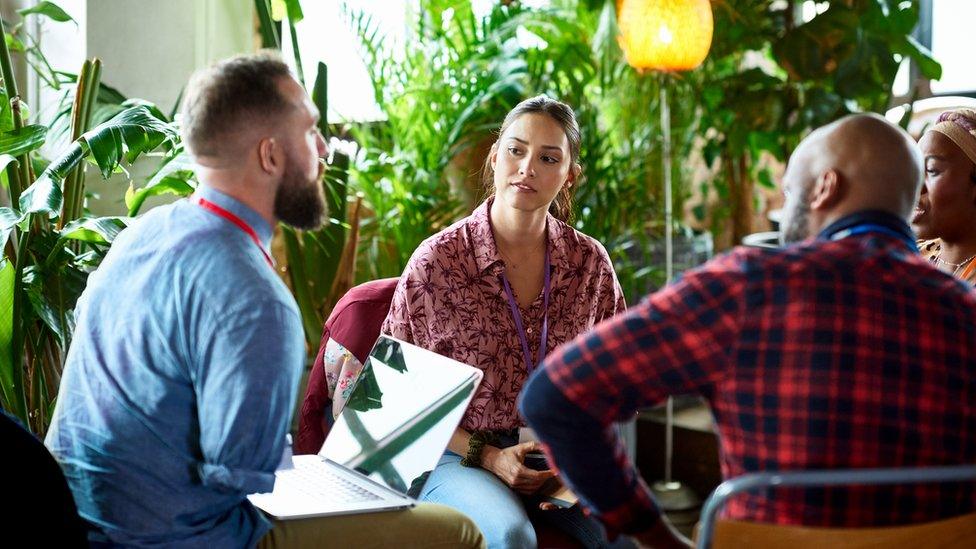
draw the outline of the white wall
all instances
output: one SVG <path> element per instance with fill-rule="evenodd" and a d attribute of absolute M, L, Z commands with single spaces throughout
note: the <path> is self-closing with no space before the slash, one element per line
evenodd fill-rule
<path fill-rule="evenodd" d="M 55 69 L 77 73 L 83 61 L 95 57 L 103 60 L 102 82 L 115 88 L 128 97 L 145 99 L 156 104 L 166 113 L 175 105 L 182 89 L 193 71 L 221 58 L 255 50 L 253 2 L 249 0 L 56 0 L 77 21 L 78 25 L 40 20 L 38 31 L 44 52 Z M 89 167 L 87 173 L 88 189 L 101 197 L 88 205 L 95 215 L 122 215 L 125 210 L 121 200 L 128 180 L 119 174 L 104 182 L 95 169 Z M 59 93 L 49 91 L 34 78 L 29 87 L 27 98 L 32 107 L 41 109 L 43 123 L 53 116 Z M 141 186 L 155 165 L 153 161 L 140 161 L 131 170 L 136 186 Z M 21 0 L 24 5 L 34 4 L 34 0 Z M 44 151 L 50 156 L 55 151 Z M 148 206 L 160 201 L 149 201 Z"/>
<path fill-rule="evenodd" d="M 128 96 L 143 98 L 156 104 L 167 113 L 175 103 L 183 86 L 194 70 L 222 57 L 251 50 L 253 46 L 253 2 L 240 0 L 87 0 L 85 50 L 88 57 L 99 57 L 103 62 L 103 80 Z"/>

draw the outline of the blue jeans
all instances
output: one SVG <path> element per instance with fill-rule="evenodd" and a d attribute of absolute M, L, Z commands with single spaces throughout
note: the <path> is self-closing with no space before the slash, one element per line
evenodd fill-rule
<path fill-rule="evenodd" d="M 426 482 L 419 499 L 453 507 L 470 517 L 482 531 L 490 549 L 526 548 L 531 549 L 537 546 L 536 534 L 529 517 L 549 523 L 576 539 L 586 548 L 629 547 L 629 540 L 621 536 L 615 544 L 610 544 L 602 527 L 597 521 L 584 515 L 578 505 L 568 509 L 545 511 L 538 510 L 538 500 L 518 494 L 492 473 L 482 468 L 461 466 L 459 455 L 447 451 L 441 458 Z"/>

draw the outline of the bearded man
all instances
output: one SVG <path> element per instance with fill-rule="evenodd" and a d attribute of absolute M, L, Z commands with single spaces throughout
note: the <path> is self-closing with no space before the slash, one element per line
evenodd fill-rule
<path fill-rule="evenodd" d="M 184 142 L 198 165 L 199 186 L 190 198 L 151 210 L 119 235 L 77 303 L 75 336 L 68 354 L 58 402 L 46 443 L 62 467 L 93 545 L 189 547 L 320 546 L 362 546 L 392 538 L 407 544 L 473 547 L 484 545 L 480 533 L 469 519 L 447 508 L 426 504 L 406 511 L 300 520 L 274 524 L 248 501 L 247 494 L 272 490 L 304 363 L 305 347 L 299 311 L 293 297 L 276 274 L 268 247 L 277 221 L 302 229 L 318 227 L 325 213 L 321 182 L 326 144 L 318 128 L 319 112 L 284 63 L 272 52 L 230 58 L 195 74 L 187 89 L 181 117 Z"/>

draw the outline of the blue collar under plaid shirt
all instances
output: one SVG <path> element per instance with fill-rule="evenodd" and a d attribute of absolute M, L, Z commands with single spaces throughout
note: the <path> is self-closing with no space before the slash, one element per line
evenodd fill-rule
<path fill-rule="evenodd" d="M 739 248 L 687 273 L 676 282 L 555 351 L 527 385 L 520 400 L 523 414 L 544 442 L 552 460 L 592 512 L 598 515 L 611 531 L 638 532 L 652 525 L 660 513 L 610 426 L 673 394 L 698 393 L 707 397 L 719 428 L 723 476 L 729 478 L 752 471 L 914 466 L 974 462 L 976 454 L 976 345 L 976 294 L 964 284 L 940 272 L 918 256 L 906 222 L 883 212 L 862 212 L 835 222 L 816 238 L 778 250 Z M 924 521 L 974 510 L 973 486 L 946 485 L 887 488 L 784 489 L 736 498 L 726 507 L 729 518 L 778 523 L 855 526 Z"/>

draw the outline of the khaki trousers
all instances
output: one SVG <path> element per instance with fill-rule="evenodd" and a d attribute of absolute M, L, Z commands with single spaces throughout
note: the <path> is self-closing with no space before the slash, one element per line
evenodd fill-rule
<path fill-rule="evenodd" d="M 481 532 L 471 519 L 458 511 L 442 505 L 427 503 L 419 503 L 413 509 L 281 521 L 272 519 L 273 528 L 258 544 L 258 549 L 351 548 L 446 548 L 484 549 L 486 545 Z"/>

